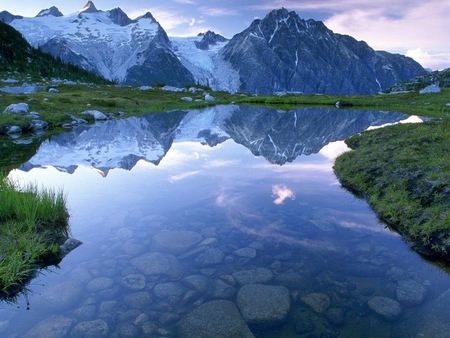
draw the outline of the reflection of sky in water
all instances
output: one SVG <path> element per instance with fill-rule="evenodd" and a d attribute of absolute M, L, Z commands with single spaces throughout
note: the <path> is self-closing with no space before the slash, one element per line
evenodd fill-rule
<path fill-rule="evenodd" d="M 52 167 L 32 169 L 28 172 L 15 170 L 9 175 L 23 183 L 34 182 L 47 188 L 63 189 L 67 197 L 72 235 L 85 243 L 69 254 L 53 272 L 39 277 L 31 286 L 33 291 L 30 297 L 32 308 L 29 312 L 19 309 L 7 309 L 17 315 L 15 324 L 36 321 L 33 305 L 46 288 L 71 278 L 70 273 L 76 267 L 96 259 L 101 267 L 104 263 L 97 252 L 113 247 L 120 240 L 118 233 L 121 229 L 130 228 L 136 232 L 135 242 L 148 241 L 154 233 L 167 230 L 182 229 L 221 233 L 227 233 L 228 246 L 246 246 L 254 240 L 263 244 L 267 256 L 286 249 L 298 255 L 293 257 L 294 265 L 307 269 L 309 265 L 324 273 L 345 271 L 346 265 L 380 261 L 403 269 L 429 287 L 431 300 L 450 287 L 449 276 L 422 260 L 419 256 L 410 250 L 397 234 L 387 229 L 381 224 L 365 202 L 356 198 L 341 187 L 334 174 L 332 168 L 336 155 L 348 150 L 343 141 L 330 142 L 317 154 L 297 157 L 293 162 L 282 165 L 272 164 L 262 156 L 256 156 L 247 148 L 230 139 L 213 147 L 190 141 L 175 141 L 168 152 L 158 165 L 141 160 L 129 171 L 122 169 L 110 169 L 106 177 L 97 169 L 81 165 L 71 174 L 59 171 Z M 389 282 L 383 276 L 377 279 L 363 278 L 357 282 L 380 289 Z M 362 318 L 370 329 L 372 319 Z M 344 336 L 351 336 L 346 329 L 341 328 Z M 414 313 L 405 308 L 407 314 Z M 416 307 L 413 312 L 421 313 Z M 45 318 L 45 311 L 39 314 Z"/>

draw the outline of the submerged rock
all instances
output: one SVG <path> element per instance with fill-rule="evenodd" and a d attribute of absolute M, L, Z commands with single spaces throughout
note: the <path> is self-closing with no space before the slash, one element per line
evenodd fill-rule
<path fill-rule="evenodd" d="M 389 321 L 395 321 L 401 316 L 402 312 L 402 308 L 400 304 L 396 301 L 390 298 L 386 297 L 377 296 L 368 301 L 368 305 L 372 310 L 383 318 Z"/>
<path fill-rule="evenodd" d="M 177 337 L 182 338 L 228 338 L 232 337 L 247 338 L 255 338 L 252 334 L 236 306 L 233 302 L 225 300 L 218 300 L 201 304 L 178 323 Z"/>
<path fill-rule="evenodd" d="M 75 326 L 71 333 L 71 337 L 75 338 L 90 337 L 102 338 L 103 337 L 108 337 L 109 330 L 109 326 L 105 321 L 101 319 L 97 319 L 97 320 L 81 322 Z"/>
<path fill-rule="evenodd" d="M 247 323 L 249 324 L 261 326 L 271 326 L 280 324 L 285 321 L 290 310 L 290 299 L 289 290 L 282 286 L 255 284 L 249 284 L 242 287 L 238 292 L 236 302 L 242 315 Z"/>
<path fill-rule="evenodd" d="M 427 290 L 422 284 L 418 283 L 413 280 L 403 280 L 399 282 L 396 291 L 397 300 L 402 304 L 409 307 L 422 304 L 427 294 Z"/>
<path fill-rule="evenodd" d="M 74 320 L 60 316 L 55 316 L 44 320 L 30 330 L 22 337 L 25 338 L 58 338 L 65 337 L 73 323 Z"/>
<path fill-rule="evenodd" d="M 309 306 L 311 309 L 317 313 L 321 314 L 323 313 L 327 310 L 331 303 L 329 298 L 326 294 L 318 293 L 311 293 L 302 297 L 301 298 L 302 302 Z"/>
<path fill-rule="evenodd" d="M 153 236 L 152 243 L 153 248 L 155 251 L 168 253 L 176 255 L 182 254 L 192 248 L 196 245 L 202 241 L 203 237 L 199 234 L 193 231 L 185 231 L 172 231 L 162 232 L 157 234 Z"/>
<path fill-rule="evenodd" d="M 169 277 L 176 280 L 182 278 L 184 272 L 184 268 L 175 256 L 168 254 L 157 252 L 153 252 L 142 255 L 131 260 L 131 264 L 136 267 L 145 275 L 154 276 L 161 275 Z"/>

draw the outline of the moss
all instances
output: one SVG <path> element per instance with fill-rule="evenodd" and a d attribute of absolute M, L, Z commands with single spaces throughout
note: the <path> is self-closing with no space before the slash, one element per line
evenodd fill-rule
<path fill-rule="evenodd" d="M 401 233 L 415 249 L 427 255 L 450 259 L 450 165 L 448 160 L 450 156 L 450 119 L 417 124 L 402 124 L 366 132 L 353 136 L 345 142 L 354 150 L 337 157 L 334 168 L 343 185 L 361 193 L 368 201 L 380 218 Z"/>

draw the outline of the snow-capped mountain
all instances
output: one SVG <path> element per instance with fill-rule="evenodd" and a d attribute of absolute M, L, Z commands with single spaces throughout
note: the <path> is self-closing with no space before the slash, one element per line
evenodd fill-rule
<path fill-rule="evenodd" d="M 208 108 L 204 110 L 176 111 L 117 120 L 112 120 L 90 126 L 79 126 L 70 131 L 53 136 L 43 142 L 35 155 L 19 168 L 25 171 L 35 167 L 51 165 L 64 172 L 73 173 L 79 165 L 92 166 L 106 175 L 110 169 L 119 168 L 131 170 L 140 159 L 158 165 L 162 161 L 174 142 L 199 142 L 212 147 L 231 139 L 247 148 L 256 156 L 262 156 L 272 163 L 281 165 L 295 160 L 298 156 L 317 153 L 330 142 L 342 140 L 371 126 L 397 122 L 408 117 L 404 114 L 387 112 L 306 108 L 298 109 L 287 112 L 261 107 L 227 105 Z"/>
<path fill-rule="evenodd" d="M 335 34 L 319 21 L 301 19 L 295 12 L 290 12 L 284 8 L 272 11 L 263 19 L 254 20 L 250 27 L 228 40 L 212 32 L 190 38 L 169 38 L 164 30 L 150 13 L 132 20 L 119 8 L 107 11 L 98 10 L 90 0 L 82 10 L 65 16 L 55 7 L 43 10 L 35 18 L 25 18 L 5 12 L 0 12 L 0 18 L 21 32 L 30 44 L 72 63 L 94 71 L 108 79 L 131 85 L 152 85 L 158 82 L 176 86 L 198 83 L 209 86 L 216 90 L 237 91 L 252 93 L 272 94 L 281 91 L 329 94 L 374 94 L 399 82 L 421 75 L 426 72 L 417 62 L 404 56 L 375 51 L 362 41 L 357 41 L 350 36 Z"/>

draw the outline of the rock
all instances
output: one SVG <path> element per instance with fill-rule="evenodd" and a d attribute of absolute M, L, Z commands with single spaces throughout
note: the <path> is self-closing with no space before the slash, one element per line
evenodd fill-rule
<path fill-rule="evenodd" d="M 101 277 L 92 280 L 88 283 L 86 287 L 87 291 L 92 292 L 98 292 L 107 289 L 111 288 L 113 285 L 113 280 L 109 278 Z"/>
<path fill-rule="evenodd" d="M 125 304 L 130 308 L 135 309 L 141 309 L 151 304 L 152 304 L 153 301 L 151 297 L 148 292 L 141 291 L 143 292 L 138 292 L 130 294 L 125 295 L 123 299 Z"/>
<path fill-rule="evenodd" d="M 50 93 L 59 93 L 59 90 L 55 88 L 51 88 L 47 91 Z"/>
<path fill-rule="evenodd" d="M 149 86 L 143 86 L 139 87 L 139 90 L 143 91 L 152 90 L 153 90 L 153 87 Z"/>
<path fill-rule="evenodd" d="M 210 282 L 208 278 L 202 275 L 191 275 L 186 277 L 181 280 L 181 283 L 187 287 L 198 291 L 202 293 L 207 291 L 209 287 L 210 283 Z"/>
<path fill-rule="evenodd" d="M 16 125 L 13 125 L 9 127 L 6 133 L 10 135 L 13 134 L 17 134 L 22 132 L 22 131 L 21 127 L 20 127 Z"/>
<path fill-rule="evenodd" d="M 215 280 L 212 286 L 211 297 L 217 299 L 230 299 L 235 296 L 236 292 L 236 289 L 232 286 L 228 284 L 221 280 Z"/>
<path fill-rule="evenodd" d="M 131 264 L 136 267 L 145 275 L 154 276 L 161 275 L 169 277 L 174 280 L 177 280 L 182 278 L 184 272 L 184 268 L 174 255 L 156 252 L 145 254 L 131 260 Z"/>
<path fill-rule="evenodd" d="M 205 97 L 205 101 L 215 101 L 215 98 L 209 94 L 206 94 Z"/>
<path fill-rule="evenodd" d="M 5 114 L 9 114 L 9 113 L 13 114 L 28 113 L 29 107 L 30 106 L 26 103 L 20 103 L 16 104 L 12 104 L 7 107 L 3 112 Z"/>
<path fill-rule="evenodd" d="M 247 338 L 255 338 L 248 327 L 235 304 L 226 300 L 217 300 L 205 303 L 196 308 L 178 323 L 177 333 L 177 337 L 182 338 L 228 338 L 232 337 Z"/>
<path fill-rule="evenodd" d="M 163 325 L 165 325 L 173 323 L 179 320 L 181 318 L 177 314 L 169 312 L 162 313 L 158 320 Z"/>
<path fill-rule="evenodd" d="M 60 338 L 65 337 L 69 330 L 72 325 L 73 320 L 71 319 L 60 316 L 55 316 L 44 320 L 30 330 L 22 337 L 25 338 Z"/>
<path fill-rule="evenodd" d="M 256 256 L 256 251 L 254 248 L 250 248 L 248 247 L 246 248 L 242 248 L 234 251 L 233 254 L 239 257 L 250 258 L 255 258 Z"/>
<path fill-rule="evenodd" d="M 101 319 L 97 319 L 97 320 L 81 322 L 75 326 L 71 333 L 71 338 L 97 338 L 108 337 L 109 329 L 108 325 L 105 321 Z"/>
<path fill-rule="evenodd" d="M 289 290 L 282 286 L 255 284 L 248 284 L 239 289 L 236 302 L 239 309 L 244 319 L 247 323 L 265 327 L 281 324 L 285 321 L 290 310 L 290 299 Z"/>
<path fill-rule="evenodd" d="M 256 269 L 239 271 L 232 274 L 232 275 L 240 285 L 253 284 L 262 284 L 271 281 L 273 277 L 273 273 L 269 270 L 265 268 L 258 268 Z"/>
<path fill-rule="evenodd" d="M 427 290 L 422 284 L 418 283 L 413 280 L 400 280 L 397 285 L 396 292 L 397 300 L 402 304 L 409 307 L 417 305 L 422 304 L 427 294 Z"/>
<path fill-rule="evenodd" d="M 187 102 L 192 102 L 193 100 L 193 98 L 189 97 L 182 97 L 181 100 Z"/>
<path fill-rule="evenodd" d="M 163 87 L 162 86 L 161 90 L 166 91 L 177 92 L 181 92 L 185 90 L 182 88 L 170 86 L 167 85 Z"/>
<path fill-rule="evenodd" d="M 201 235 L 193 231 L 172 231 L 162 232 L 157 234 L 153 236 L 152 241 L 152 245 L 154 250 L 160 252 L 171 253 L 169 254 L 179 255 L 189 250 L 201 242 L 203 238 Z"/>
<path fill-rule="evenodd" d="M 326 294 L 318 293 L 311 293 L 302 297 L 301 296 L 301 300 L 314 311 L 317 313 L 321 314 L 323 313 L 327 310 L 331 303 L 329 298 Z"/>
<path fill-rule="evenodd" d="M 72 238 L 69 238 L 60 246 L 61 254 L 63 257 L 67 255 L 70 252 L 82 244 L 82 242 L 76 239 Z"/>
<path fill-rule="evenodd" d="M 441 88 L 436 84 L 432 84 L 419 91 L 420 94 L 435 93 L 439 93 L 441 92 Z"/>
<path fill-rule="evenodd" d="M 206 267 L 216 265 L 222 263 L 225 257 L 225 255 L 222 250 L 221 250 L 217 248 L 211 248 L 202 253 L 196 257 L 195 262 L 197 266 L 202 267 Z"/>
<path fill-rule="evenodd" d="M 179 283 L 172 282 L 168 282 L 168 283 L 159 284 L 154 287 L 153 289 L 153 293 L 157 298 L 162 299 L 166 299 L 172 297 L 180 297 L 185 293 L 186 289 Z"/>
<path fill-rule="evenodd" d="M 389 321 L 395 321 L 401 316 L 402 312 L 402 308 L 400 304 L 396 301 L 390 298 L 377 296 L 368 301 L 368 305 L 370 309 L 385 319 Z"/>
<path fill-rule="evenodd" d="M 130 290 L 135 290 L 133 291 L 141 290 L 145 288 L 146 284 L 145 276 L 141 274 L 131 274 L 124 277 L 123 277 L 121 281 L 121 285 Z"/>
<path fill-rule="evenodd" d="M 81 300 L 83 292 L 83 287 L 81 282 L 74 280 L 70 280 L 54 286 L 44 290 L 41 294 L 36 296 L 36 301 L 35 305 L 40 308 L 44 309 L 47 311 L 58 311 L 73 307 Z"/>
<path fill-rule="evenodd" d="M 122 338 L 135 338 L 139 337 L 139 329 L 134 325 L 130 323 L 126 323 L 120 327 L 118 331 L 119 333 L 119 337 Z"/>
<path fill-rule="evenodd" d="M 32 130 L 37 131 L 43 130 L 48 128 L 48 122 L 41 120 L 33 120 L 31 126 L 30 126 Z"/>
<path fill-rule="evenodd" d="M 106 120 L 108 119 L 107 115 L 97 110 L 88 110 L 81 113 L 83 115 L 89 115 L 93 116 L 95 120 Z"/>
<path fill-rule="evenodd" d="M 22 86 L 10 87 L 6 87 L 0 88 L 0 92 L 3 92 L 11 94 L 30 94 L 35 93 L 39 91 L 45 91 L 47 87 L 43 86 L 29 85 L 24 83 Z"/>

